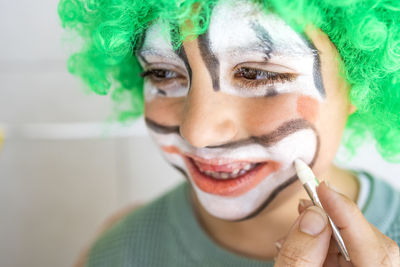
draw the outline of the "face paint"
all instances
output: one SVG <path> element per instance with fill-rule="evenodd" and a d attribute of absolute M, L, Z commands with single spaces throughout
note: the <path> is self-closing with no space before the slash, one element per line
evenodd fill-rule
<path fill-rule="evenodd" d="M 300 93 L 322 100 L 322 96 L 315 84 L 320 85 L 320 80 L 315 81 L 315 65 L 320 66 L 316 62 L 318 58 L 316 49 L 307 42 L 281 19 L 274 14 L 266 14 L 258 7 L 245 1 L 235 1 L 231 4 L 227 3 L 215 6 L 209 29 L 209 38 L 211 42 L 211 49 L 219 59 L 221 76 L 220 83 L 221 91 L 234 95 L 245 97 L 251 97 L 270 96 L 272 91 L 279 94 L 286 93 Z M 259 82 L 245 83 L 237 83 L 230 78 L 230 70 L 232 65 L 238 67 L 235 69 L 246 68 L 254 68 L 259 70 L 258 77 Z M 262 82 L 267 76 L 270 83 Z M 248 62 L 246 65 L 241 62 Z"/>
<path fill-rule="evenodd" d="M 172 42 L 173 35 L 171 30 L 169 34 L 165 34 L 165 29 L 171 29 L 171 26 L 167 23 L 160 20 L 151 25 L 147 31 L 145 39 L 141 48 L 138 50 L 137 55 L 140 63 L 145 70 L 142 74 L 143 77 L 150 76 L 154 79 L 145 79 L 144 84 L 144 91 L 145 101 L 152 101 L 156 96 L 167 97 L 181 97 L 187 94 L 191 77 L 191 70 L 183 47 L 176 51 L 173 49 Z"/>
<path fill-rule="evenodd" d="M 212 79 L 212 83 L 214 91 L 218 91 L 219 89 L 220 78 L 219 71 L 219 62 L 217 58 L 213 53 L 210 48 L 210 41 L 208 35 L 208 31 L 204 34 L 199 36 L 198 39 L 198 44 L 201 54 L 203 61 L 207 67 L 208 70 Z"/>
<path fill-rule="evenodd" d="M 251 25 L 258 38 L 262 42 L 262 46 L 267 59 L 270 59 L 273 51 L 273 45 L 271 37 L 269 34 L 260 24 L 256 23 L 252 23 Z"/>
<path fill-rule="evenodd" d="M 179 57 L 181 58 L 184 63 L 189 76 L 189 84 L 188 88 L 190 89 L 192 77 L 192 71 L 188 61 L 187 56 L 185 50 L 183 46 L 181 46 L 176 52 Z"/>
<path fill-rule="evenodd" d="M 326 95 L 325 89 L 324 89 L 322 77 L 321 72 L 321 64 L 319 55 L 317 52 L 315 53 L 314 54 L 314 60 L 313 69 L 314 83 L 315 87 L 319 90 L 320 94 L 325 97 Z M 315 47 L 310 40 L 307 39 L 309 38 L 304 38 L 305 42 L 307 43 L 311 50 L 315 51 L 317 51 Z"/>
<path fill-rule="evenodd" d="M 183 46 L 180 46 L 175 52 L 181 59 L 184 63 L 189 77 L 189 84 L 188 88 L 190 88 L 192 76 L 192 72 L 185 50 Z M 170 26 L 170 30 L 171 46 L 174 46 L 174 42 L 176 42 L 179 40 L 180 32 L 179 26 L 171 23 Z"/>
<path fill-rule="evenodd" d="M 319 61 L 317 51 L 273 13 L 266 15 L 258 6 L 247 1 L 234 1 L 217 4 L 214 8 L 207 34 L 198 37 L 198 44 L 202 60 L 210 75 L 214 92 L 227 94 L 245 98 L 268 98 L 273 101 L 283 95 L 287 95 L 294 99 L 291 111 L 283 109 L 281 115 L 265 120 L 265 124 L 276 125 L 263 133 L 216 146 L 194 147 L 180 135 L 180 125 L 162 125 L 163 119 L 152 116 L 145 119 L 150 133 L 161 148 L 165 157 L 172 165 L 185 174 L 202 206 L 211 214 L 219 218 L 229 220 L 243 220 L 256 215 L 274 199 L 279 193 L 296 180 L 293 164 L 294 160 L 299 158 L 312 165 L 316 160 L 319 149 L 319 135 L 312 123 L 318 115 L 318 104 L 324 100 L 325 94 L 320 78 Z M 145 69 L 162 63 L 168 66 L 165 70 L 185 72 L 190 85 L 189 71 L 185 59 L 174 51 L 168 38 L 161 40 L 157 27 L 166 27 L 160 23 L 152 25 L 146 35 L 146 39 L 140 53 L 147 61 L 140 60 Z M 154 98 L 160 98 L 185 97 L 189 89 L 188 85 L 179 87 L 180 82 L 177 78 L 174 85 L 159 83 L 166 96 L 155 90 L 157 83 L 146 78 L 145 83 L 145 99 L 148 104 L 155 103 Z M 279 109 L 286 105 L 265 105 L 265 114 L 270 107 Z M 253 113 L 254 117 L 267 117 L 262 113 Z M 158 113 L 162 115 L 169 110 L 163 110 Z M 183 115 L 176 113 L 176 118 Z"/>
<path fill-rule="evenodd" d="M 210 214 L 223 219 L 238 220 L 248 216 L 258 207 L 268 204 L 272 199 L 268 197 L 277 194 L 280 186 L 296 174 L 291 164 L 297 158 L 301 158 L 310 163 L 314 161 L 317 154 L 319 141 L 316 133 L 311 124 L 304 120 L 288 121 L 275 131 L 264 136 L 255 137 L 218 147 L 196 149 L 189 144 L 180 136 L 178 127 L 165 127 L 147 119 L 146 122 L 153 137 L 161 147 L 167 160 L 175 166 L 183 170 L 187 175 L 201 203 Z M 223 178 L 224 173 L 232 175 L 236 169 L 237 178 Z M 217 175 L 221 177 L 212 179 L 211 175 Z"/>

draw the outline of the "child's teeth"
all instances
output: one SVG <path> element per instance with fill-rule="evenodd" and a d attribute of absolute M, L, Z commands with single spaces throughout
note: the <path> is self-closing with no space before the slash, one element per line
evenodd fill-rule
<path fill-rule="evenodd" d="M 243 167 L 245 168 L 242 169 L 246 170 L 249 170 L 252 166 L 252 164 L 249 164 Z"/>
<path fill-rule="evenodd" d="M 203 171 L 202 172 L 207 175 L 217 179 L 224 179 L 235 178 L 246 173 L 248 171 L 245 169 L 237 169 L 232 172 L 233 173 L 223 172 Z"/>
<path fill-rule="evenodd" d="M 200 164 L 198 164 L 195 160 L 195 163 L 199 170 L 206 175 L 217 179 L 226 179 L 235 178 L 244 174 L 253 169 L 257 164 L 253 163 L 251 163 L 247 164 L 240 169 L 235 169 L 231 172 L 219 172 L 207 170 L 201 170 Z"/>
<path fill-rule="evenodd" d="M 221 178 L 226 179 L 230 176 L 229 175 L 228 173 L 221 173 Z"/>
<path fill-rule="evenodd" d="M 219 174 L 217 173 L 213 173 L 212 175 L 213 177 L 218 179 L 221 178 Z"/>

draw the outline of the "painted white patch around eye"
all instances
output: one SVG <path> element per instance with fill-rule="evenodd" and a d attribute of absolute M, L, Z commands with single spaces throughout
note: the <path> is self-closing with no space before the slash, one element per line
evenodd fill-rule
<path fill-rule="evenodd" d="M 276 43 L 281 45 L 271 57 L 270 62 L 277 64 L 283 64 L 299 73 L 298 79 L 292 82 L 274 86 L 279 93 L 298 93 L 311 96 L 317 99 L 322 99 L 314 84 L 313 75 L 313 65 L 314 61 L 312 52 L 294 31 L 278 18 L 273 15 L 266 15 L 259 10 L 256 5 L 252 4 L 248 1 L 230 1 L 225 1 L 216 6 L 213 12 L 209 29 L 212 47 L 220 62 L 220 88 L 222 92 L 245 97 L 252 97 L 255 93 L 239 92 L 225 77 L 232 74 L 232 68 L 239 63 L 252 61 L 256 62 L 264 59 L 265 55 L 258 45 L 259 39 L 251 26 L 254 20 L 267 29 Z M 192 146 L 184 139 L 176 134 L 160 134 L 148 129 L 159 146 L 173 146 L 185 153 L 192 154 L 205 159 L 227 159 L 238 160 L 260 159 L 276 161 L 281 164 L 281 168 L 267 177 L 259 184 L 242 195 L 235 197 L 225 197 L 207 193 L 198 188 L 191 177 L 189 178 L 202 205 L 210 214 L 223 219 L 234 220 L 244 218 L 253 212 L 278 188 L 290 179 L 295 173 L 293 162 L 295 158 L 302 158 L 307 164 L 311 162 L 317 151 L 317 137 L 312 129 L 301 130 L 286 137 L 267 149 L 256 143 L 242 146 L 234 149 L 214 148 L 196 148 Z M 180 154 L 162 152 L 167 160 L 190 174 Z M 227 53 L 232 46 L 245 47 L 253 44 L 256 49 L 251 53 L 242 53 L 238 52 L 233 56 Z M 296 55 L 291 57 L 284 55 L 289 48 Z M 262 88 L 257 95 L 262 96 Z M 291 43 L 290 47 L 285 44 Z M 151 45 L 159 45 L 155 43 Z"/>
<path fill-rule="evenodd" d="M 274 91 L 279 94 L 284 93 L 296 93 L 310 96 L 322 101 L 323 99 L 319 91 L 314 84 L 314 51 L 310 48 L 302 37 L 297 33 L 280 18 L 276 15 L 272 13 L 266 14 L 264 10 L 256 4 L 240 0 L 229 2 L 225 1 L 215 7 L 213 11 L 208 31 L 212 50 L 219 60 L 220 66 L 220 90 L 223 92 L 244 97 L 258 97 L 267 95 L 273 87 Z M 292 81 L 276 82 L 270 85 L 263 85 L 253 88 L 238 87 L 233 84 L 233 69 L 237 64 L 245 62 L 266 62 L 285 66 L 293 70 L 293 73 L 299 75 Z M 262 42 L 258 35 L 263 33 L 256 32 L 257 27 L 264 28 L 273 44 L 273 51 L 270 55 L 262 51 Z M 251 49 L 249 53 L 234 53 L 226 51 L 232 51 L 234 47 Z M 262 70 L 263 71 L 269 71 L 267 64 Z"/>
<path fill-rule="evenodd" d="M 147 29 L 141 50 L 148 50 L 163 51 L 169 54 L 175 54 L 172 46 L 169 32 L 170 28 L 168 22 L 158 19 Z"/>
<path fill-rule="evenodd" d="M 140 53 L 144 58 L 139 57 L 139 62 L 144 69 L 148 65 L 156 64 L 155 68 L 166 69 L 173 71 L 172 66 L 185 70 L 187 76 L 188 76 L 185 64 L 182 60 L 175 52 L 172 46 L 170 35 L 170 27 L 168 22 L 159 19 L 152 24 L 147 30 L 143 44 L 140 50 Z M 149 79 L 145 79 L 144 86 L 144 98 L 147 103 L 157 97 L 181 97 L 187 95 L 188 90 L 188 86 L 182 86 L 177 82 L 173 82 L 166 88 L 157 88 Z M 167 95 L 160 94 L 160 90 L 164 91 Z M 146 59 L 147 63 L 143 60 Z M 171 66 L 169 68 L 165 66 Z"/>

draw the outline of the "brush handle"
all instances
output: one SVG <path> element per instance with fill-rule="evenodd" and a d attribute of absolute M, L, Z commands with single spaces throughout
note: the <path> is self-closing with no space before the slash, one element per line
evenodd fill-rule
<path fill-rule="evenodd" d="M 350 261 L 350 258 L 347 250 L 343 240 L 338 229 L 334 223 L 328 215 L 326 215 L 331 226 L 333 235 L 336 242 L 339 250 L 345 259 L 346 261 Z M 324 209 L 320 201 L 316 191 L 316 187 L 318 186 L 318 182 L 313 182 L 311 183 L 307 183 L 303 184 L 304 187 L 307 193 L 315 206 L 317 206 L 323 210 L 325 210 Z"/>
<path fill-rule="evenodd" d="M 341 253 L 345 259 L 346 261 L 350 262 L 350 258 L 347 250 L 341 235 L 338 229 L 329 216 L 327 216 L 331 226 L 334 238 Z"/>

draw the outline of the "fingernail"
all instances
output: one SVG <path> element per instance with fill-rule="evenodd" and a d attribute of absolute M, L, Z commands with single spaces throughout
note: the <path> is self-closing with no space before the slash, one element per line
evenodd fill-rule
<path fill-rule="evenodd" d="M 319 208 L 315 206 L 313 206 L 306 209 L 305 213 L 301 219 L 299 226 L 302 232 L 310 235 L 315 236 L 321 233 L 325 227 L 327 223 L 327 218 L 324 212 Z"/>
<path fill-rule="evenodd" d="M 312 202 L 309 200 L 304 199 L 300 199 L 299 201 L 298 208 L 299 213 L 300 213 L 307 208 L 307 207 L 312 205 Z"/>
<path fill-rule="evenodd" d="M 282 238 L 275 242 L 275 245 L 278 251 L 281 249 L 283 244 L 286 239 L 286 237 L 285 237 L 283 238 Z"/>
<path fill-rule="evenodd" d="M 280 242 L 275 242 L 275 245 L 278 251 L 281 249 L 282 245 Z"/>
<path fill-rule="evenodd" d="M 299 206 L 303 208 L 306 207 L 307 204 L 307 200 L 303 199 L 300 199 L 299 202 Z"/>

